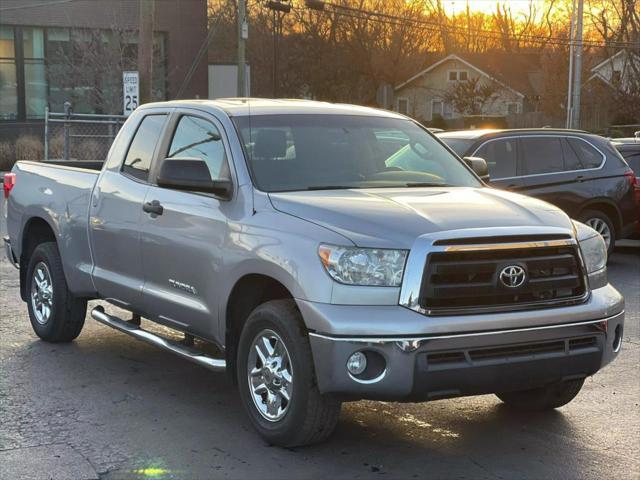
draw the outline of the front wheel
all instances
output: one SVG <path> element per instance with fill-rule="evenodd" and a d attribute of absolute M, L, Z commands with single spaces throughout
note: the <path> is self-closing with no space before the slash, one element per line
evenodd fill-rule
<path fill-rule="evenodd" d="M 236 366 L 241 401 L 253 425 L 261 436 L 272 444 L 285 447 L 303 446 L 325 440 L 332 432 L 336 426 L 341 406 L 340 402 L 319 392 L 316 383 L 311 351 L 300 313 L 292 300 L 273 300 L 258 306 L 247 319 L 240 338 Z"/>
<path fill-rule="evenodd" d="M 580 391 L 584 383 L 584 379 L 572 380 L 554 383 L 543 387 L 533 389 L 511 392 L 497 393 L 498 398 L 503 401 L 506 405 L 517 410 L 532 411 L 539 411 L 555 409 L 565 405 L 572 401 Z"/>

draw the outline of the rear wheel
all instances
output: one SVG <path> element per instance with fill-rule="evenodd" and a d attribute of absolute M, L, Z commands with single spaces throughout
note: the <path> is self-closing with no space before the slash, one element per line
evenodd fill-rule
<path fill-rule="evenodd" d="M 26 277 L 28 298 L 27 302 L 30 319 L 33 330 L 41 339 L 50 342 L 70 342 L 78 336 L 84 324 L 87 303 L 85 299 L 76 298 L 68 289 L 62 266 L 61 259 L 55 242 L 49 242 L 38 245 L 32 254 L 28 264 Z"/>
<path fill-rule="evenodd" d="M 258 433 L 271 444 L 287 447 L 300 446 L 323 441 L 330 435 L 336 426 L 341 406 L 340 402 L 319 392 L 316 383 L 311 351 L 300 313 L 292 300 L 273 300 L 258 306 L 249 316 L 241 334 L 236 365 L 241 401 Z"/>
<path fill-rule="evenodd" d="M 584 383 L 584 379 L 578 379 L 554 383 L 543 387 L 527 390 L 511 392 L 497 393 L 497 397 L 510 407 L 518 410 L 533 411 L 541 411 L 554 409 L 566 405 L 575 398 L 580 391 Z"/>
<path fill-rule="evenodd" d="M 598 210 L 585 210 L 580 216 L 580 221 L 597 231 L 603 238 L 606 244 L 609 255 L 613 252 L 615 244 L 616 233 L 614 225 L 608 215 Z"/>

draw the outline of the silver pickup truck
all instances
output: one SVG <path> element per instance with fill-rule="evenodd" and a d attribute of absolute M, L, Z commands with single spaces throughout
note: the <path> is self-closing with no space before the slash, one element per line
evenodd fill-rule
<path fill-rule="evenodd" d="M 241 401 L 256 430 L 272 444 L 290 447 L 324 440 L 335 427 L 342 402 L 361 399 L 424 401 L 459 396 L 494 393 L 509 406 L 522 409 L 552 409 L 572 401 L 587 378 L 611 361 L 621 348 L 624 320 L 624 300 L 607 281 L 605 241 L 592 229 L 569 219 L 562 211 L 542 201 L 486 187 L 487 166 L 481 158 L 461 159 L 425 129 L 403 115 L 367 108 L 306 101 L 233 99 L 214 101 L 179 101 L 144 105 L 135 111 L 119 132 L 101 171 L 20 161 L 4 180 L 8 206 L 6 254 L 20 271 L 20 287 L 35 333 L 46 342 L 69 342 L 79 335 L 85 320 L 87 300 L 100 299 L 132 313 L 130 318 L 119 318 L 99 305 L 90 312 L 93 319 L 215 370 L 226 370 L 238 385 Z M 170 339 L 143 325 L 154 321 L 184 335 L 183 340 Z M 211 344 L 221 353 L 212 356 Z"/>

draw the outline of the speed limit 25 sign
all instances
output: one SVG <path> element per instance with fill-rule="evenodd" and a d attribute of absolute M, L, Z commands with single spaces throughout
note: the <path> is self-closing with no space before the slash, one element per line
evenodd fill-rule
<path fill-rule="evenodd" d="M 123 113 L 127 116 L 137 108 L 139 104 L 139 75 L 137 71 L 123 71 Z"/>

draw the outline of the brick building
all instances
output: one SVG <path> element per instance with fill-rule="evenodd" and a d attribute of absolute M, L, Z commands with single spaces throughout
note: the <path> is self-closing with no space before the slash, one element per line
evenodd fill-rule
<path fill-rule="evenodd" d="M 1 0 L 0 5 L 0 139 L 14 137 L 23 133 L 41 134 L 45 106 L 54 111 L 62 111 L 64 101 L 72 101 L 74 111 L 80 113 L 122 113 L 122 70 L 137 70 L 137 37 L 139 6 L 138 0 Z M 153 90 L 154 101 L 176 98 L 196 54 L 207 36 L 207 0 L 155 0 Z M 188 85 L 185 84 L 181 98 L 207 97 L 207 66 L 205 60 L 197 68 Z"/>

